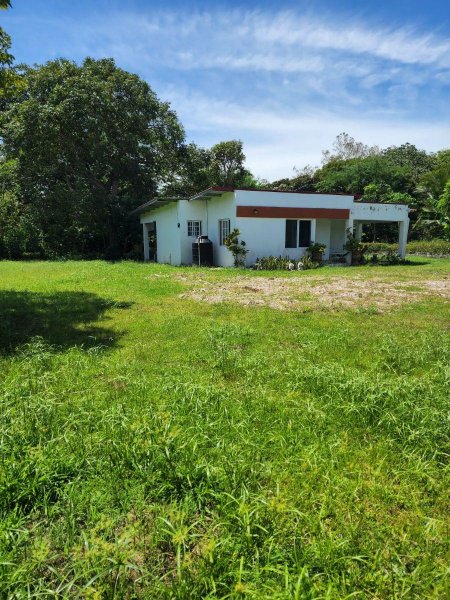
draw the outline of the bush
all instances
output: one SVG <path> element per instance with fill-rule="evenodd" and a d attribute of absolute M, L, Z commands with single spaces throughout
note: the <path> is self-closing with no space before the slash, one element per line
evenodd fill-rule
<path fill-rule="evenodd" d="M 276 257 L 272 256 L 257 258 L 255 265 L 256 270 L 288 270 L 290 262 L 294 264 L 294 270 L 298 270 L 298 265 L 300 261 L 302 264 L 302 270 L 316 269 L 320 267 L 321 263 L 315 261 L 309 256 L 305 255 L 300 260 L 294 260 L 288 257 L 281 257 L 283 256 Z"/>
<path fill-rule="evenodd" d="M 450 256 L 450 241 L 441 240 L 440 239 L 427 241 L 423 240 L 419 241 L 412 241 L 407 243 L 407 253 L 412 254 L 434 256 Z M 390 251 L 392 252 L 396 252 L 398 248 L 398 244 L 393 244 L 373 242 L 374 243 L 364 243 L 367 253 L 371 254 L 386 253 Z"/>
<path fill-rule="evenodd" d="M 287 270 L 290 262 L 294 262 L 287 256 L 283 257 L 281 256 L 277 257 L 271 256 L 266 257 L 257 258 L 255 264 L 255 268 L 258 270 Z"/>
<path fill-rule="evenodd" d="M 450 256 L 450 241 L 440 240 L 431 240 L 429 241 L 412 241 L 408 243 L 407 248 L 407 252 L 410 254 L 414 254 L 436 256 Z"/>

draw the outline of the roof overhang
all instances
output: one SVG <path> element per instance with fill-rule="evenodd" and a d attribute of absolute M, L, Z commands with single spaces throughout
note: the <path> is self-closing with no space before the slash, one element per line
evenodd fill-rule
<path fill-rule="evenodd" d="M 155 198 L 141 205 L 129 213 L 130 215 L 141 214 L 161 207 L 173 202 L 180 200 L 180 197 L 163 197 L 159 198 Z"/>
<path fill-rule="evenodd" d="M 225 187 L 213 186 L 189 198 L 189 201 L 194 200 L 203 199 L 207 199 L 221 196 L 225 193 L 232 192 L 236 189 L 232 187 Z"/>

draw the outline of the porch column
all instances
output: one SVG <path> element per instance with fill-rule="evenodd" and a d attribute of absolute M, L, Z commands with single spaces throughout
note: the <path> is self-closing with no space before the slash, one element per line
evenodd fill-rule
<path fill-rule="evenodd" d="M 311 233 L 310 231 L 311 242 L 315 243 L 316 239 L 316 219 L 312 219 L 311 222 Z"/>
<path fill-rule="evenodd" d="M 353 219 L 351 215 L 350 218 L 345 221 L 345 231 L 344 235 L 343 246 L 344 246 L 347 240 L 347 237 L 348 233 L 353 233 Z M 351 253 L 349 252 L 346 257 L 346 260 L 347 264 L 351 264 Z"/>
<path fill-rule="evenodd" d="M 359 241 L 361 241 L 362 237 L 362 223 L 357 223 L 355 226 L 355 238 Z"/>
<path fill-rule="evenodd" d="M 144 256 L 144 261 L 149 261 L 149 242 L 148 227 L 146 223 L 142 223 L 143 229 L 143 236 Z"/>
<path fill-rule="evenodd" d="M 398 251 L 399 256 L 404 259 L 406 254 L 406 250 L 407 238 L 409 226 L 409 218 L 403 221 L 399 221 L 398 225 L 399 225 Z"/>

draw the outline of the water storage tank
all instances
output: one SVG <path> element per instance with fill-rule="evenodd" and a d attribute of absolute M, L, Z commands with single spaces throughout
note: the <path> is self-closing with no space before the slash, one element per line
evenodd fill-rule
<path fill-rule="evenodd" d="M 192 261 L 193 265 L 202 266 L 213 266 L 213 245 L 207 236 L 199 236 L 196 241 L 192 245 Z"/>

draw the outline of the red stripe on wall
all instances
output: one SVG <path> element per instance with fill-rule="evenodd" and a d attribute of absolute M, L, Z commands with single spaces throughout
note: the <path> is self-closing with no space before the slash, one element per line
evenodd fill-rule
<path fill-rule="evenodd" d="M 348 219 L 350 215 L 350 209 L 312 208 L 288 207 L 246 206 L 238 205 L 236 208 L 236 217 L 268 218 L 298 218 Z"/>

